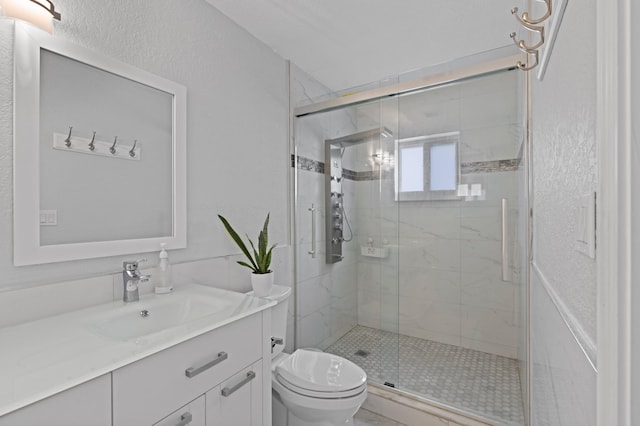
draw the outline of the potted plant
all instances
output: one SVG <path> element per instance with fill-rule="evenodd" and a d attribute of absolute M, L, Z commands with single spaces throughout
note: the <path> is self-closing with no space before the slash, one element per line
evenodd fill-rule
<path fill-rule="evenodd" d="M 247 239 L 251 247 L 253 254 L 249 251 L 247 246 L 225 217 L 218 214 L 219 218 L 223 224 L 228 234 L 246 256 L 249 262 L 241 261 L 237 261 L 237 263 L 252 270 L 251 281 L 255 296 L 260 297 L 266 296 L 270 294 L 274 279 L 274 275 L 270 267 L 272 251 L 276 246 L 275 244 L 268 248 L 268 234 L 269 214 L 267 214 L 263 227 L 258 236 L 257 248 L 247 234 Z"/>

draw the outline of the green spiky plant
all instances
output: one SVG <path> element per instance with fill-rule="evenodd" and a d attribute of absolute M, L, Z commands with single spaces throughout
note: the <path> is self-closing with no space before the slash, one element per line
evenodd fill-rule
<path fill-rule="evenodd" d="M 276 246 L 275 244 L 268 248 L 268 233 L 269 215 L 268 213 L 262 229 L 259 234 L 258 238 L 257 249 L 247 234 L 247 238 L 253 251 L 253 257 L 244 242 L 237 232 L 233 228 L 226 218 L 218 214 L 219 219 L 220 219 L 229 235 L 246 256 L 250 263 L 242 261 L 237 261 L 238 264 L 250 268 L 254 274 L 266 274 L 272 272 L 269 268 L 271 263 L 272 251 Z"/>

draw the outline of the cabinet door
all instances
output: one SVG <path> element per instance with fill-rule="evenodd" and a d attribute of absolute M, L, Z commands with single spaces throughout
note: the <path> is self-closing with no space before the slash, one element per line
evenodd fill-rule
<path fill-rule="evenodd" d="M 206 393 L 206 426 L 263 426 L 262 418 L 263 412 L 262 401 L 262 361 L 258 361 L 227 380 L 217 387 Z"/>
<path fill-rule="evenodd" d="M 205 426 L 205 396 L 203 395 L 195 400 L 174 412 L 154 425 L 155 426 Z"/>
<path fill-rule="evenodd" d="M 110 373 L 40 401 L 16 411 L 0 417 L 0 426 L 47 426 L 54 425 L 77 426 L 111 426 L 111 382 Z"/>

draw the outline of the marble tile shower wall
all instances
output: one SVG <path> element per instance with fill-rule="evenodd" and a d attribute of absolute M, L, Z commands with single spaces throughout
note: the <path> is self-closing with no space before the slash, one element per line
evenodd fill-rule
<path fill-rule="evenodd" d="M 298 347 L 315 347 L 324 349 L 333 343 L 357 324 L 357 261 L 356 252 L 350 244 L 343 245 L 344 260 L 328 266 L 325 261 L 326 254 L 324 228 L 324 175 L 312 171 L 298 170 L 298 193 L 297 232 L 296 238 L 297 266 L 298 339 L 297 343 Z M 311 214 L 307 209 L 313 204 L 316 208 L 316 255 L 314 259 L 308 252 L 311 248 Z M 343 186 L 345 200 L 352 199 L 354 182 L 346 181 Z M 346 215 L 354 217 L 353 206 L 345 203 Z"/>
<path fill-rule="evenodd" d="M 296 237 L 294 244 L 297 260 L 296 268 L 297 284 L 295 301 L 297 305 L 297 347 L 314 347 L 324 349 L 333 343 L 357 324 L 357 261 L 353 247 L 348 244 L 344 246 L 344 261 L 328 266 L 325 261 L 325 225 L 324 174 L 317 162 L 324 162 L 324 139 L 336 137 L 354 132 L 353 117 L 343 110 L 307 117 L 296 122 L 295 136 L 298 159 L 293 159 L 297 164 L 297 171 Z M 291 98 L 294 105 L 300 105 L 330 92 L 302 71 L 292 66 L 291 75 Z M 311 250 L 311 213 L 308 209 L 313 205 L 316 209 L 316 258 L 307 253 Z M 343 186 L 345 200 L 352 200 L 354 196 L 354 182 L 345 180 Z M 348 217 L 354 217 L 355 204 L 347 201 L 345 207 Z"/>
<path fill-rule="evenodd" d="M 518 185 L 520 134 L 515 73 L 481 78 L 461 85 L 402 98 L 399 105 L 400 138 L 460 130 L 461 183 L 482 185 L 483 196 L 454 201 L 394 202 L 393 171 L 383 169 L 378 180 L 356 182 L 358 236 L 360 245 L 366 245 L 369 238 L 373 238 L 375 246 L 386 243 L 391 255 L 385 259 L 360 258 L 358 262 L 358 324 L 514 358 L 518 357 L 520 341 L 520 262 L 517 227 L 519 202 Z M 501 280 L 501 198 L 510 199 L 510 266 L 513 276 L 509 283 Z M 358 113 L 359 128 L 371 127 L 381 114 L 371 106 L 364 106 Z M 373 145 L 367 152 L 377 151 Z M 361 156 L 367 151 L 363 146 Z"/>

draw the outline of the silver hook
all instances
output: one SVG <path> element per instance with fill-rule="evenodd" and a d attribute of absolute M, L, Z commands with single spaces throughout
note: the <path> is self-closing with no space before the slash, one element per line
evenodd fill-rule
<path fill-rule="evenodd" d="M 534 64 L 529 66 L 524 64 L 520 61 L 517 62 L 516 65 L 517 68 L 523 71 L 528 71 L 533 69 L 539 65 L 539 54 L 538 50 L 535 50 L 531 52 L 526 52 L 529 54 L 533 55 L 535 59 L 535 63 Z"/>
<path fill-rule="evenodd" d="M 110 153 L 113 155 L 115 155 L 116 151 L 116 147 L 118 136 L 116 136 L 112 145 L 110 148 Z"/>
<path fill-rule="evenodd" d="M 71 147 L 71 142 L 72 126 L 70 126 L 69 129 L 69 133 L 66 139 L 64 140 L 65 144 L 66 147 L 69 148 Z"/>
<path fill-rule="evenodd" d="M 132 158 L 136 156 L 135 150 L 137 142 L 137 140 L 134 140 L 134 143 L 130 151 L 129 150 L 129 154 Z"/>
<path fill-rule="evenodd" d="M 91 142 L 88 145 L 90 151 L 94 151 L 95 149 L 95 139 L 96 133 L 94 130 Z"/>
<path fill-rule="evenodd" d="M 547 6 L 547 10 L 545 14 L 541 18 L 537 19 L 531 19 L 528 12 L 524 12 L 521 18 L 518 14 L 518 10 L 519 11 L 518 7 L 514 7 L 511 12 L 522 25 L 525 26 L 540 24 L 546 20 L 551 16 L 552 12 L 552 0 L 543 0 Z"/>
<path fill-rule="evenodd" d="M 544 27 L 525 27 L 532 31 L 538 32 L 540 36 L 539 42 L 532 46 L 527 46 L 523 40 L 516 41 L 516 32 L 511 32 L 510 37 L 519 49 L 527 53 L 532 53 L 532 51 L 537 49 L 541 47 L 545 42 L 545 38 Z"/>

